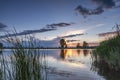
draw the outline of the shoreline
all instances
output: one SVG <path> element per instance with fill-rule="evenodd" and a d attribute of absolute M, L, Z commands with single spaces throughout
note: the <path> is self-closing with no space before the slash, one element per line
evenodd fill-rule
<path fill-rule="evenodd" d="M 95 49 L 97 46 L 77 47 L 77 48 L 75 47 L 60 48 L 60 47 L 23 47 L 23 48 L 21 48 L 21 49 Z M 19 49 L 14 47 L 3 47 L 2 49 Z M 20 49 L 20 48 L 19 48 Z"/>

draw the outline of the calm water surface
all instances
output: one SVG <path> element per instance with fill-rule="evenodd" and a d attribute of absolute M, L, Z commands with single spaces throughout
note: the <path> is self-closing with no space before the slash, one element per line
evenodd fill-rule
<path fill-rule="evenodd" d="M 51 80 L 105 80 L 103 76 L 98 75 L 96 71 L 92 70 L 92 64 L 93 60 L 91 56 L 91 51 L 93 50 L 83 50 L 71 49 L 68 49 L 64 50 L 46 50 L 45 53 L 48 53 L 48 57 L 47 59 L 49 67 L 53 68 L 54 69 L 50 70 L 50 75 L 49 73 L 50 79 Z"/>
<path fill-rule="evenodd" d="M 74 49 L 63 49 L 65 50 L 57 49 L 53 50 L 53 49 L 51 50 L 41 50 L 41 52 L 45 53 L 47 56 L 46 60 L 47 58 L 48 74 L 48 80 L 108 80 L 105 77 L 100 75 L 97 68 L 94 67 L 93 64 L 94 61 L 92 57 L 92 50 L 88 49 L 90 50 Z M 5 55 L 9 55 L 10 51 L 11 50 L 4 50 Z M 113 80 L 115 79 L 110 79 Z"/>

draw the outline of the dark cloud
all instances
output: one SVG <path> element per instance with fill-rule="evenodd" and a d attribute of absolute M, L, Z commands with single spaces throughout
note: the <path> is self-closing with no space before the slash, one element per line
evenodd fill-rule
<path fill-rule="evenodd" d="M 79 6 L 75 8 L 75 10 L 85 17 L 89 16 L 90 15 L 98 15 L 104 12 L 105 10 L 113 8 L 119 8 L 120 4 L 118 5 L 115 4 L 119 1 L 111 0 L 90 0 L 94 3 L 97 4 L 97 7 L 93 9 L 89 9 L 84 7 L 81 5 L 79 5 Z"/>
<path fill-rule="evenodd" d="M 81 40 L 67 40 L 68 44 L 70 42 L 76 42 Z"/>
<path fill-rule="evenodd" d="M 104 12 L 103 8 L 101 7 L 99 7 L 95 9 L 90 11 L 91 12 L 90 15 L 96 14 L 100 14 Z"/>
<path fill-rule="evenodd" d="M 10 37 L 17 36 L 25 35 L 30 34 L 37 33 L 41 33 L 50 31 L 57 30 L 55 29 L 42 29 L 38 30 L 26 30 L 22 32 L 19 33 L 11 34 L 0 36 L 0 38 Z"/>
<path fill-rule="evenodd" d="M 45 28 L 38 30 L 26 30 L 20 33 L 22 34 L 26 34 L 39 33 L 46 32 L 55 30 L 57 29 L 43 29 Z"/>
<path fill-rule="evenodd" d="M 65 36 L 61 36 L 61 38 L 67 38 L 79 36 L 84 35 L 83 33 L 78 33 L 80 34 L 73 34 Z"/>
<path fill-rule="evenodd" d="M 102 7 L 99 7 L 95 9 L 88 9 L 80 5 L 75 9 L 75 10 L 79 12 L 79 13 L 85 17 L 87 17 L 89 15 L 95 15 L 103 13 L 104 11 Z"/>
<path fill-rule="evenodd" d="M 55 28 L 55 29 L 59 27 L 65 27 L 70 26 L 75 23 L 57 23 L 55 24 L 50 24 L 46 25 L 46 28 L 53 28 L 51 29 Z"/>
<path fill-rule="evenodd" d="M 71 25 L 75 23 L 56 23 L 58 24 L 54 24 L 46 25 L 48 26 L 41 28 L 43 29 L 35 30 L 26 30 L 22 32 L 13 34 L 11 34 L 0 36 L 0 38 L 8 37 L 17 36 L 25 35 L 30 34 L 37 33 L 41 33 L 50 31 L 57 30 L 58 27 L 66 27 Z M 6 26 L 2 24 L 2 26 L 0 28 L 2 28 L 6 27 Z"/>
<path fill-rule="evenodd" d="M 97 4 L 98 4 L 98 6 L 105 8 L 110 8 L 115 7 L 115 1 L 113 0 L 91 0 L 94 2 Z"/>
<path fill-rule="evenodd" d="M 0 22 L 0 31 L 3 31 L 7 26 Z"/>
<path fill-rule="evenodd" d="M 65 38 L 69 38 L 78 36 L 85 35 L 82 33 L 78 33 L 80 34 L 72 34 L 65 36 L 60 36 L 53 39 L 53 41 L 59 41 L 61 39 Z M 72 41 L 71 39 L 69 42 L 68 40 L 69 43 L 71 41 L 72 42 Z M 74 41 L 76 40 L 72 40 Z"/>
<path fill-rule="evenodd" d="M 82 7 L 84 6 L 79 5 L 75 10 L 85 17 L 87 16 L 85 15 L 89 15 L 89 9 Z"/>

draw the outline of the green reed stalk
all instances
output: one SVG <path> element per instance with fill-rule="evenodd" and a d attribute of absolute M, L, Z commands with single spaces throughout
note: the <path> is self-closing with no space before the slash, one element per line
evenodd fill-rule
<path fill-rule="evenodd" d="M 33 40 L 31 40 L 29 39 L 28 43 L 25 43 L 29 45 L 27 50 L 23 47 L 25 47 L 22 43 L 23 40 L 15 36 L 14 38 L 7 37 L 7 39 L 6 40 L 13 45 L 14 48 L 15 46 L 15 49 L 12 49 L 12 53 L 9 57 L 9 63 L 6 58 L 6 57 L 3 56 L 5 55 L 1 55 L 0 58 L 0 80 L 47 80 L 47 69 L 46 71 L 47 66 L 46 59 L 46 55 L 43 53 L 38 49 L 32 49 L 30 48 L 29 50 L 29 47 L 34 47 L 32 48 L 36 47 L 36 42 Z"/>

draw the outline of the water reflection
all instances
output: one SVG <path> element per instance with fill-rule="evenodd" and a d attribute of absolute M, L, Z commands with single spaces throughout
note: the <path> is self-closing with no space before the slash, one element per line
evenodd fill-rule
<path fill-rule="evenodd" d="M 36 49 L 37 50 L 32 50 L 28 49 L 30 50 L 18 49 L 13 50 L 11 52 L 12 54 L 8 56 L 7 54 L 7 56 L 3 54 L 0 55 L 0 80 L 46 80 L 47 78 L 46 67 L 45 54 L 43 53 L 40 54 L 39 55 L 40 51 Z M 9 61 L 8 59 L 9 57 Z"/>
<path fill-rule="evenodd" d="M 40 56 L 41 52 L 44 53 L 46 52 L 47 54 L 50 53 L 49 56 L 50 57 L 46 57 L 48 61 L 48 65 L 52 64 L 50 65 L 57 70 L 55 70 L 55 71 L 52 79 L 49 80 L 53 80 L 85 80 L 120 80 L 120 72 L 115 72 L 115 71 L 110 69 L 106 63 L 102 61 L 102 62 L 92 54 L 91 53 L 90 54 L 91 50 L 75 49 L 60 49 L 60 50 L 43 50 L 42 52 L 40 49 L 40 53 L 36 54 L 37 55 L 33 54 L 28 56 L 29 55 L 24 56 L 22 55 L 18 55 L 24 57 L 24 59 L 18 58 L 16 57 L 15 59 L 16 54 L 12 59 L 12 60 L 14 63 L 11 68 L 13 69 L 13 74 L 12 76 L 16 78 L 12 79 L 13 80 L 17 79 L 17 78 L 25 80 L 31 80 L 30 78 L 33 78 L 33 76 L 35 80 L 38 80 L 36 79 L 37 77 L 35 76 L 39 76 L 40 77 L 44 72 L 43 73 L 38 75 L 39 71 L 41 71 L 39 67 L 42 63 L 41 62 L 44 60 L 40 60 L 40 57 L 44 57 L 44 55 Z M 63 77 L 65 70 L 73 74 L 68 77 L 67 78 Z M 1 61 L 0 64 L 0 80 L 5 80 L 1 78 L 5 75 L 2 73 L 3 70 L 1 66 Z M 59 76 L 57 75 L 62 75 L 60 79 L 57 78 Z M 50 72 L 51 72 L 50 75 L 52 75 L 53 73 L 52 69 Z M 2 58 L 2 55 L 0 55 L 0 62 Z M 63 71 L 62 74 L 59 70 L 59 69 Z M 75 76 L 78 75 L 78 78 Z M 35 52 L 33 51 L 32 51 L 33 53 Z M 0 54 L 2 53 L 1 51 Z M 59 59 L 61 58 L 62 60 Z M 92 61 L 91 59 L 92 57 Z M 29 77 L 29 79 L 27 78 Z M 4 51 L 3 52 L 4 54 Z M 43 63 L 44 64 L 44 61 Z M 30 75 L 27 75 L 28 74 Z M 56 79 L 55 78 L 56 76 Z M 73 79 L 70 79 L 71 78 Z"/>
<path fill-rule="evenodd" d="M 97 58 L 100 57 L 98 55 L 94 55 L 92 54 L 92 50 L 84 49 L 86 50 L 82 49 L 84 50 L 80 49 L 73 49 L 75 50 L 71 49 L 61 49 L 60 54 L 61 59 L 64 59 L 66 63 L 70 62 L 70 63 L 74 63 L 78 65 L 82 64 L 84 66 L 90 68 L 91 73 L 92 72 L 95 72 L 99 75 L 104 77 L 104 79 L 102 80 L 106 79 L 104 80 L 119 80 L 120 78 L 120 73 L 119 75 L 120 72 L 120 71 L 115 72 L 117 71 L 111 69 L 111 68 L 108 64 L 107 65 L 105 61 L 101 61 Z M 72 64 L 70 65 L 73 66 Z M 66 62 L 67 61 L 69 62 Z"/>
<path fill-rule="evenodd" d="M 87 56 L 89 52 L 90 51 L 86 49 L 84 50 L 83 51 L 84 56 Z"/>
<path fill-rule="evenodd" d="M 80 53 L 82 51 L 79 49 L 76 50 L 79 56 Z"/>
<path fill-rule="evenodd" d="M 90 50 L 84 49 L 86 50 L 76 49 L 72 50 L 74 49 L 61 49 L 60 52 L 60 58 L 62 59 L 66 59 L 72 57 L 76 58 L 77 57 L 81 57 L 79 56 L 84 57 L 82 56 L 87 57 L 90 52 Z"/>
<path fill-rule="evenodd" d="M 61 49 L 60 57 L 63 59 L 65 59 L 66 58 L 67 50 L 65 49 Z"/>
<path fill-rule="evenodd" d="M 78 56 L 80 53 L 80 51 L 76 51 L 79 53 L 75 53 L 77 52 L 71 49 L 61 49 L 60 54 L 61 59 L 68 59 L 69 58 Z"/>
<path fill-rule="evenodd" d="M 116 70 L 112 69 L 112 66 L 110 66 L 103 60 L 99 60 L 99 56 L 98 55 L 94 55 L 92 54 L 93 61 L 91 66 L 91 70 L 96 72 L 99 74 L 97 75 L 105 76 L 103 77 L 107 80 L 120 80 L 120 70 L 118 71 L 114 71 Z"/>

